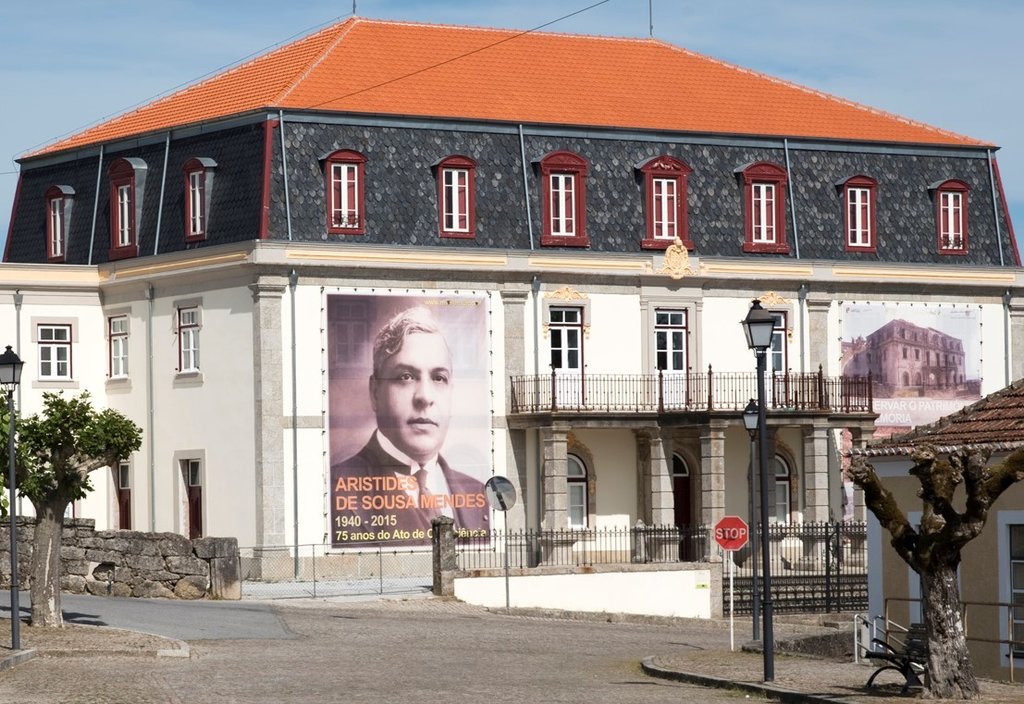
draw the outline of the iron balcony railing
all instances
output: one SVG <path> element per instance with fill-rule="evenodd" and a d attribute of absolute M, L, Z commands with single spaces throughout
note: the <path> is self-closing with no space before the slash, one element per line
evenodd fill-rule
<path fill-rule="evenodd" d="M 573 373 L 553 369 L 550 375 L 518 375 L 510 377 L 510 414 L 524 414 L 546 412 L 654 412 L 743 411 L 750 399 L 757 396 L 757 373 L 715 372 L 710 365 L 705 373 L 660 371 L 656 374 L 624 375 Z M 782 411 L 823 411 L 837 413 L 873 413 L 872 375 L 826 377 L 820 367 L 816 373 L 773 373 L 766 375 L 766 403 L 768 409 Z"/>

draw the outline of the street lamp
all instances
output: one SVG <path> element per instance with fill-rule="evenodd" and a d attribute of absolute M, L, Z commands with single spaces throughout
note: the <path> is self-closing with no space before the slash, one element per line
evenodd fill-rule
<path fill-rule="evenodd" d="M 10 528 L 10 565 L 11 583 L 10 587 L 11 631 L 12 650 L 16 651 L 20 650 L 20 617 L 17 540 L 15 492 L 16 492 L 14 435 L 15 431 L 14 400 L 14 391 L 20 380 L 23 364 L 18 355 L 13 352 L 11 346 L 7 346 L 5 351 L 0 357 L 0 385 L 6 391 L 9 417 L 8 448 L 9 459 L 8 466 L 9 508 Z"/>
<path fill-rule="evenodd" d="M 742 322 L 749 348 L 755 351 L 757 373 L 758 447 L 758 461 L 760 486 L 761 550 L 763 582 L 762 614 L 763 620 L 763 656 L 764 682 L 774 681 L 774 644 L 772 614 L 770 561 L 767 525 L 768 508 L 767 501 L 767 439 L 765 393 L 766 355 L 774 334 L 775 320 L 771 313 L 763 309 L 758 299 L 754 299 L 746 317 Z"/>
<path fill-rule="evenodd" d="M 758 551 L 757 544 L 759 532 L 755 510 L 756 482 L 756 471 L 755 466 L 756 449 L 755 442 L 757 435 L 759 416 L 759 408 L 755 399 L 750 399 L 742 415 L 744 425 L 750 437 L 749 496 L 748 504 L 752 569 L 751 601 L 752 625 L 752 640 L 756 641 L 760 640 L 760 603 L 758 591 L 758 574 L 759 570 L 757 562 Z"/>

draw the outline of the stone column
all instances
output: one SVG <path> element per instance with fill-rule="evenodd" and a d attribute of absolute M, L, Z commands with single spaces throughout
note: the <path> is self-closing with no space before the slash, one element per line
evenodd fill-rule
<path fill-rule="evenodd" d="M 1011 297 L 1008 304 L 1010 332 L 1010 383 L 1024 377 L 1024 298 L 1016 297 Z"/>
<path fill-rule="evenodd" d="M 650 526 L 668 526 L 674 524 L 674 498 L 671 475 L 671 455 L 670 440 L 663 437 L 661 428 L 649 428 L 637 432 L 638 443 L 641 447 L 640 456 L 644 458 L 641 469 L 642 475 L 643 506 L 647 509 L 640 514 L 645 523 Z"/>
<path fill-rule="evenodd" d="M 454 577 L 458 566 L 453 525 L 455 520 L 446 516 L 438 516 L 432 520 L 432 592 L 435 596 L 454 597 Z"/>
<path fill-rule="evenodd" d="M 700 436 L 701 454 L 701 523 L 710 530 L 725 514 L 725 431 L 728 424 L 723 420 L 711 420 L 708 425 L 702 428 Z M 717 550 L 711 549 L 713 542 L 709 540 L 707 548 L 710 554 L 704 557 L 711 559 L 713 555 L 717 555 Z"/>
<path fill-rule="evenodd" d="M 827 376 L 830 371 L 828 348 L 829 339 L 828 332 L 828 315 L 832 302 L 830 297 L 812 294 L 807 297 L 806 302 L 808 310 L 808 329 L 806 334 L 808 341 L 808 369 L 803 371 L 814 373 L 821 366 Z"/>
<path fill-rule="evenodd" d="M 863 492 L 860 488 L 854 485 L 853 490 L 853 515 L 852 520 L 857 521 L 866 521 L 867 517 L 867 510 Z M 873 424 L 866 429 L 860 428 L 850 428 L 851 434 L 851 449 L 861 449 L 865 448 L 870 437 L 870 433 L 873 432 Z"/>
<path fill-rule="evenodd" d="M 257 545 L 280 545 L 285 543 L 286 521 L 285 517 L 283 411 L 283 376 L 281 303 L 288 279 L 282 276 L 261 276 L 250 288 L 253 294 L 253 345 L 255 444 L 255 481 L 256 497 L 255 516 Z"/>
<path fill-rule="evenodd" d="M 543 467 L 542 471 L 544 512 L 541 524 L 542 530 L 564 530 L 568 528 L 567 467 L 568 463 L 567 437 L 569 432 L 566 427 L 559 425 L 542 429 L 540 433 L 542 446 Z"/>
<path fill-rule="evenodd" d="M 828 426 L 823 420 L 803 428 L 804 520 L 808 522 L 824 522 L 829 520 L 829 483 Z"/>
<path fill-rule="evenodd" d="M 528 292 L 524 290 L 501 291 L 501 296 L 504 309 L 504 338 L 505 382 L 509 385 L 511 376 L 524 374 L 526 361 L 525 330 L 525 305 L 528 299 Z M 528 486 L 528 473 L 526 443 L 526 431 L 509 429 L 506 416 L 505 420 L 506 436 L 505 449 L 507 478 L 511 481 L 516 490 L 519 499 L 514 507 L 505 514 L 506 528 L 510 530 L 522 530 L 526 528 L 527 508 L 533 500 L 524 488 Z M 505 399 L 511 399 L 511 388 Z M 534 487 L 539 491 L 541 487 Z"/>

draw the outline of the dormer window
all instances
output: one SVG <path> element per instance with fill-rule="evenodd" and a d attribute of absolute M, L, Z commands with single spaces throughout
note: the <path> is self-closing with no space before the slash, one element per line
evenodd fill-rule
<path fill-rule="evenodd" d="M 364 196 L 364 168 L 366 160 L 362 154 L 349 150 L 339 150 L 329 155 L 326 159 L 325 171 L 327 198 L 327 231 L 331 234 L 361 235 L 365 233 Z"/>
<path fill-rule="evenodd" d="M 441 237 L 460 238 L 471 238 L 475 236 L 475 185 L 476 161 L 467 157 L 454 155 L 441 160 L 437 165 L 439 228 Z"/>
<path fill-rule="evenodd" d="M 72 207 L 75 193 L 74 189 L 65 185 L 56 185 L 48 189 L 45 195 L 47 215 L 47 261 L 56 263 L 65 261 L 65 258 Z"/>
<path fill-rule="evenodd" d="M 204 157 L 197 157 L 187 160 L 184 166 L 185 210 L 185 238 L 186 242 L 202 240 L 206 238 L 209 218 L 209 207 L 213 184 L 215 161 Z"/>
<path fill-rule="evenodd" d="M 688 232 L 687 201 L 687 177 L 693 171 L 685 163 L 673 157 L 665 155 L 653 158 L 643 163 L 639 168 L 644 177 L 644 191 L 646 218 L 646 232 L 640 246 L 645 249 L 666 249 L 678 237 L 684 246 L 690 249 L 694 248 Z"/>
<path fill-rule="evenodd" d="M 865 176 L 854 176 L 842 183 L 841 188 L 844 211 L 845 246 L 846 251 L 865 252 L 875 252 L 877 248 L 877 238 L 875 228 L 875 221 L 877 181 Z"/>
<path fill-rule="evenodd" d="M 110 188 L 110 229 L 111 239 L 108 257 L 113 260 L 138 256 L 138 244 L 137 233 L 138 223 L 141 218 L 142 204 L 147 166 L 143 160 L 136 158 L 121 158 L 113 162 L 109 170 Z"/>
<path fill-rule="evenodd" d="M 742 180 L 743 188 L 745 228 L 744 252 L 757 253 L 774 253 L 787 254 L 789 250 L 786 240 L 785 222 L 786 172 L 781 166 L 770 162 L 760 161 L 740 167 L 736 172 Z"/>
<path fill-rule="evenodd" d="M 540 162 L 542 197 L 542 213 L 543 223 L 541 245 L 584 247 L 590 245 L 586 230 L 586 196 L 585 181 L 588 169 L 587 162 L 581 157 L 567 150 L 548 153 Z"/>
<path fill-rule="evenodd" d="M 938 244 L 939 254 L 966 255 L 968 247 L 968 195 L 971 188 L 964 182 L 955 178 L 931 185 L 936 211 L 936 228 Z"/>

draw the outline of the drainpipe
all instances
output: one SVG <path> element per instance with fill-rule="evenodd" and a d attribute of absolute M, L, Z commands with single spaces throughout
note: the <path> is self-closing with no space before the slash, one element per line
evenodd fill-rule
<path fill-rule="evenodd" d="M 298 439 L 297 416 L 297 362 L 296 358 L 297 348 L 296 323 L 296 291 L 298 279 L 298 274 L 293 268 L 289 275 L 291 318 L 290 332 L 291 338 L 291 364 L 292 406 L 291 419 L 292 423 L 293 507 L 294 524 L 293 528 L 294 540 L 294 577 L 298 581 L 300 568 L 299 559 L 299 543 L 298 456 L 297 443 Z"/>
<path fill-rule="evenodd" d="M 1008 386 L 1012 381 L 1011 354 L 1011 320 L 1010 316 L 1011 292 L 1007 289 L 1003 295 L 1004 335 L 1004 363 L 1005 367 L 1004 374 L 1004 386 Z"/>
<path fill-rule="evenodd" d="M 799 239 L 797 221 L 796 193 L 795 188 L 792 187 L 793 183 L 788 143 L 788 138 L 784 138 L 784 147 L 786 166 L 786 170 L 790 183 L 790 194 L 791 215 L 793 232 L 794 250 L 796 259 L 800 259 Z"/>
<path fill-rule="evenodd" d="M 21 317 L 23 296 L 18 288 L 13 295 L 13 301 L 15 308 L 15 344 L 19 353 L 24 354 L 21 345 Z M 16 385 L 18 415 L 21 415 L 22 403 L 22 384 Z M 24 515 L 22 504 L 22 494 L 18 491 L 17 498 L 17 515 Z M 14 511 L 14 506 L 10 508 Z"/>
<path fill-rule="evenodd" d="M 146 370 L 147 384 L 148 450 L 149 454 L 149 532 L 155 532 L 155 509 L 156 505 L 155 486 L 156 467 L 155 462 L 155 444 L 154 435 L 155 423 L 153 369 L 153 325 L 155 292 L 153 286 L 149 285 L 147 291 L 148 313 L 146 336 L 147 352 Z"/>
<path fill-rule="evenodd" d="M 521 152 L 522 174 L 523 188 L 530 245 L 531 252 L 535 249 L 534 236 L 532 225 L 532 217 L 530 203 L 530 196 L 528 186 L 528 178 L 527 165 L 525 151 L 525 144 L 522 123 L 518 127 Z M 534 276 L 534 282 L 535 290 L 539 290 L 537 280 Z"/>
<path fill-rule="evenodd" d="M 166 177 L 168 161 L 170 140 L 170 132 L 167 132 L 165 140 L 165 149 L 161 179 L 160 193 L 154 242 L 153 255 L 158 255 L 158 249 L 160 236 L 165 190 Z"/>
<path fill-rule="evenodd" d="M 92 261 L 97 214 L 98 212 L 98 204 L 104 156 L 104 145 L 100 145 L 94 200 L 94 204 L 91 227 L 87 264 L 91 265 Z"/>
<path fill-rule="evenodd" d="M 809 287 L 806 282 L 800 285 L 798 289 L 798 297 L 799 317 L 801 334 L 800 337 L 800 369 L 801 373 L 806 373 L 806 345 L 809 344 L 809 333 L 805 326 L 805 315 L 806 299 Z"/>
<path fill-rule="evenodd" d="M 992 149 L 987 149 L 987 158 L 990 181 L 991 194 L 994 220 L 996 229 L 997 241 L 999 252 L 999 256 L 1000 266 L 1005 266 L 1004 262 L 1002 238 L 998 209 L 996 199 L 995 179 L 993 169 L 993 162 Z"/>
<path fill-rule="evenodd" d="M 287 161 L 285 145 L 285 124 L 283 110 L 279 110 L 279 128 L 282 156 L 282 167 L 287 227 L 287 237 L 288 241 L 292 241 L 293 237 L 292 232 L 292 226 L 290 214 L 290 203 L 287 168 Z"/>
<path fill-rule="evenodd" d="M 535 428 L 535 486 L 534 497 L 536 521 L 536 530 L 541 530 L 543 515 L 543 477 L 541 435 L 540 429 Z M 539 277 L 534 274 L 531 285 L 533 300 L 534 333 L 533 340 L 534 383 L 539 384 L 540 353 L 539 346 L 539 338 L 541 326 L 539 322 L 539 300 L 540 284 Z M 535 393 L 535 398 L 539 397 Z"/>

